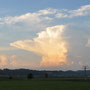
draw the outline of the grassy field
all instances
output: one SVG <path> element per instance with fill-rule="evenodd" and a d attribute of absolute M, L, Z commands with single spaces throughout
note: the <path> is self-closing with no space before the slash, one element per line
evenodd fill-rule
<path fill-rule="evenodd" d="M 90 80 L 78 79 L 60 79 L 56 78 L 58 79 L 39 79 L 27 80 L 23 79 L 25 80 L 14 80 L 16 79 L 8 80 L 9 79 L 6 80 L 2 80 L 4 79 L 0 80 L 0 90 L 90 90 Z"/>

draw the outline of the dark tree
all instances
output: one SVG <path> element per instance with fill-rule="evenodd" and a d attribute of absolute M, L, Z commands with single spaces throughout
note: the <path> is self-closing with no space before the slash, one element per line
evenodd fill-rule
<path fill-rule="evenodd" d="M 45 73 L 45 78 L 48 78 L 48 73 Z"/>
<path fill-rule="evenodd" d="M 11 76 L 9 76 L 9 79 L 13 79 L 13 77 Z"/>
<path fill-rule="evenodd" d="M 31 73 L 30 72 L 27 76 L 28 79 L 32 79 L 33 78 L 33 74 Z"/>

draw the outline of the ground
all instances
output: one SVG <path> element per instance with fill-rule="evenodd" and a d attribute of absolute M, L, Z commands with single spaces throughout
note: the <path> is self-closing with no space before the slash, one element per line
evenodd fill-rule
<path fill-rule="evenodd" d="M 5 79 L 0 80 L 0 90 L 90 90 L 90 80 L 80 79 L 63 79 L 57 78 L 53 78 L 51 79 L 34 79 L 30 80 L 24 79 L 16 79 L 18 80 L 14 79 L 11 80 Z"/>

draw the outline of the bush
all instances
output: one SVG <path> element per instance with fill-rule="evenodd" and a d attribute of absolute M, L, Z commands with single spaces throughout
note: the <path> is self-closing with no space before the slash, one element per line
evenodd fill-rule
<path fill-rule="evenodd" d="M 30 72 L 27 76 L 28 79 L 32 79 L 33 78 L 33 74 L 31 73 Z"/>
<path fill-rule="evenodd" d="M 48 78 L 48 73 L 45 73 L 45 78 Z"/>
<path fill-rule="evenodd" d="M 9 79 L 13 79 L 13 77 L 11 76 L 9 76 Z"/>

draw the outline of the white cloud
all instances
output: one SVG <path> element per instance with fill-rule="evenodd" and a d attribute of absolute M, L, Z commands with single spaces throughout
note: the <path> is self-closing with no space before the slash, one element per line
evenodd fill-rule
<path fill-rule="evenodd" d="M 57 9 L 53 9 L 49 8 L 47 9 L 38 11 L 39 15 L 47 15 L 54 14 L 59 10 Z"/>
<path fill-rule="evenodd" d="M 9 16 L 1 18 L 0 19 L 0 24 L 14 24 L 19 22 L 22 23 L 27 23 L 31 24 L 42 23 L 44 22 L 45 23 L 49 22 L 56 18 L 71 18 L 79 16 L 83 16 L 90 15 L 90 5 L 84 5 L 86 6 L 82 6 L 78 9 L 74 10 L 60 9 L 55 9 L 47 8 L 49 9 L 40 10 L 36 12 L 32 13 L 28 13 L 18 16 Z M 50 16 L 53 15 L 53 18 Z"/>
<path fill-rule="evenodd" d="M 59 11 L 56 15 L 56 18 L 71 18 L 79 16 L 83 16 L 90 15 L 90 5 L 84 5 L 86 6 L 82 6 L 78 9 L 74 10 L 63 10 L 63 11 L 59 13 Z"/>
<path fill-rule="evenodd" d="M 0 19 L 0 29 L 4 28 L 8 29 L 8 27 L 10 31 L 10 29 L 13 30 L 18 30 L 16 31 L 20 30 L 24 30 L 27 31 L 25 30 L 32 31 L 34 30 L 35 31 L 39 30 L 40 31 L 50 25 L 48 24 L 54 19 L 48 16 L 49 15 L 53 14 L 57 11 L 54 9 L 43 9 L 45 10 L 40 10 L 36 12 L 31 13 L 31 12 L 21 15 L 17 16 L 9 16 L 1 18 Z"/>
<path fill-rule="evenodd" d="M 63 25 L 59 25 L 55 26 L 49 27 L 45 30 L 47 31 L 43 31 L 39 33 L 38 32 L 38 37 L 34 38 L 33 40 L 17 41 L 10 44 L 10 45 L 15 47 L 18 48 L 30 51 L 41 55 L 42 57 L 42 61 L 40 63 L 41 66 L 53 66 L 66 65 L 64 64 L 68 65 L 69 63 L 67 61 L 67 55 L 66 55 L 68 51 L 67 47 L 67 43 L 64 39 L 63 37 L 63 33 L 65 29 L 65 26 Z"/>
<path fill-rule="evenodd" d="M 26 23 L 28 22 L 31 23 L 29 22 L 34 23 L 39 23 L 43 21 L 51 21 L 52 19 L 53 18 L 46 17 L 42 17 L 39 15 L 37 14 L 39 13 L 26 13 L 26 14 L 18 16 L 11 16 L 2 18 L 0 21 L 1 24 L 14 24 L 18 22 Z"/>
<path fill-rule="evenodd" d="M 31 23 L 29 22 L 33 23 L 37 23 L 35 22 L 39 23 L 43 21 L 50 21 L 53 19 L 49 17 L 46 15 L 55 14 L 57 10 L 55 9 L 49 9 L 51 8 L 48 9 L 40 10 L 36 12 L 32 13 L 28 13 L 18 16 L 9 16 L 2 18 L 0 18 L 0 24 L 14 24 L 18 22 L 24 22 L 22 23 L 27 22 L 28 22 Z"/>

